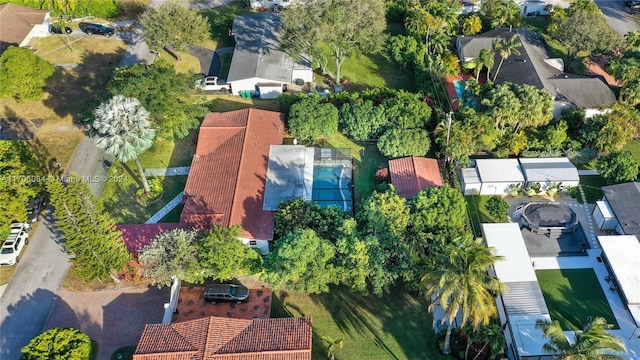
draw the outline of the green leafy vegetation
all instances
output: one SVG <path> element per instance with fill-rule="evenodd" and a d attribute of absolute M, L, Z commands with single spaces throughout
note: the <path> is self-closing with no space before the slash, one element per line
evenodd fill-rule
<path fill-rule="evenodd" d="M 586 199 L 582 199 L 588 203 L 592 204 L 602 199 L 603 198 L 603 194 L 600 187 L 607 185 L 603 177 L 599 175 L 588 175 L 586 176 L 580 176 L 580 184 L 585 194 Z"/>
<path fill-rule="evenodd" d="M 605 295 L 599 283 L 595 273 L 592 269 L 558 269 L 556 270 L 537 270 L 536 274 L 539 283 L 552 320 L 558 321 L 563 330 L 575 330 L 582 329 L 588 318 L 603 317 L 617 329 L 619 328 L 614 315 L 609 305 Z"/>
<path fill-rule="evenodd" d="M 47 81 L 55 72 L 54 66 L 50 63 L 35 54 L 30 50 L 11 46 L 0 55 L 0 83 L 2 83 L 2 87 L 0 87 L 0 98 L 5 98 L 10 97 L 19 102 L 23 102 L 26 100 L 36 100 L 42 98 L 44 93 L 43 88 Z"/>
<path fill-rule="evenodd" d="M 148 7 L 146 11 L 141 15 L 139 19 L 143 29 L 144 37 L 150 48 L 156 51 L 160 50 L 166 46 L 171 46 L 179 50 L 186 50 L 189 45 L 201 43 L 209 38 L 210 26 L 206 18 L 201 15 L 195 10 L 191 10 L 176 1 L 163 2 L 160 7 Z"/>
<path fill-rule="evenodd" d="M 93 16 L 101 18 L 111 18 L 115 16 L 120 12 L 119 0 L 45 0 L 41 1 L 27 0 L 9 0 L 2 3 L 8 2 L 19 5 L 40 9 L 52 10 L 52 16 L 63 15 L 72 15 L 77 17 L 88 16 Z"/>
<path fill-rule="evenodd" d="M 597 165 L 598 170 L 607 183 L 608 184 L 617 184 L 635 180 L 639 171 L 639 166 L 633 156 L 630 152 L 613 152 L 608 155 L 600 158 Z"/>
<path fill-rule="evenodd" d="M 21 351 L 22 353 L 21 360 L 35 360 L 55 358 L 76 359 L 90 359 L 92 354 L 92 342 L 88 335 L 78 329 L 72 328 L 53 328 L 42 333 L 31 340 Z"/>

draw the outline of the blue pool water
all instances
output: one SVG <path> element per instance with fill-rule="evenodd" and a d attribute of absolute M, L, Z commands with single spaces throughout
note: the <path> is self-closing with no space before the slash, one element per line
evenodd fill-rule
<path fill-rule="evenodd" d="M 457 97 L 461 101 L 461 105 L 470 107 L 477 110 L 478 104 L 478 99 L 474 97 L 463 101 L 465 92 L 471 93 L 471 89 L 466 89 L 466 82 L 462 80 L 457 80 L 453 82 Z"/>
<path fill-rule="evenodd" d="M 314 168 L 312 188 L 312 200 L 323 206 L 336 205 L 344 211 L 350 211 L 352 207 L 352 197 L 351 186 L 352 182 L 351 175 L 348 169 L 343 169 L 343 165 L 337 166 L 316 165 Z"/>

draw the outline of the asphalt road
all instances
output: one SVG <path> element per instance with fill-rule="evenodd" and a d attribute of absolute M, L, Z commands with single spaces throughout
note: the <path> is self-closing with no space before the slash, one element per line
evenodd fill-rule
<path fill-rule="evenodd" d="M 35 231 L 31 233 L 28 246 L 0 300 L 0 359 L 7 360 L 20 359 L 20 349 L 43 330 L 52 307 L 54 303 L 56 294 L 64 279 L 69 266 L 68 257 L 58 234 L 55 230 L 49 209 L 47 209 L 42 220 Z"/>
<path fill-rule="evenodd" d="M 629 13 L 624 0 L 595 0 L 596 3 L 601 10 L 608 24 L 613 30 L 622 35 L 626 34 L 630 32 L 640 31 L 640 26 L 633 16 Z"/>

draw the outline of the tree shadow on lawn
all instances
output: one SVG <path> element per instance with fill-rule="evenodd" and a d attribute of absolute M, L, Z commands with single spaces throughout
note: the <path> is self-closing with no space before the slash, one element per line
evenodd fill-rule
<path fill-rule="evenodd" d="M 107 97 L 106 85 L 111 77 L 120 57 L 124 54 L 125 49 L 121 48 L 113 53 L 90 53 L 83 56 L 82 62 L 72 69 L 56 68 L 56 72 L 47 82 L 45 89 L 50 95 L 43 101 L 44 105 L 50 108 L 60 117 L 72 115 L 74 123 L 85 123 L 95 107 Z"/>
<path fill-rule="evenodd" d="M 595 273 L 592 269 L 563 269 L 554 271 L 559 271 L 562 277 L 545 275 L 545 272 L 555 270 L 540 270 L 535 273 L 544 280 L 542 288 L 545 302 L 549 310 L 552 320 L 558 320 L 564 330 L 581 330 L 589 317 L 604 317 L 608 323 L 614 325 L 613 329 L 619 329 L 619 326 L 611 309 Z M 556 287 L 550 289 L 549 284 Z"/>
<path fill-rule="evenodd" d="M 370 338 L 371 348 L 379 349 L 391 358 L 426 359 L 430 358 L 427 338 L 433 335 L 430 318 L 427 311 L 426 303 L 400 288 L 393 289 L 390 294 L 379 298 L 372 296 L 364 296 L 354 293 L 343 287 L 332 287 L 329 293 L 317 295 L 308 295 L 309 299 L 315 304 L 322 307 L 343 334 L 353 337 Z M 322 318 L 322 314 L 306 313 L 296 308 L 295 299 L 288 300 L 286 296 L 279 298 L 284 292 L 279 292 L 273 296 L 272 311 L 272 316 L 293 316 L 291 309 L 303 315 L 318 319 Z M 326 355 L 326 345 L 322 341 L 314 346 L 314 355 L 322 355 L 317 351 L 322 350 Z M 398 345 L 386 343 L 390 334 Z M 318 334 L 319 339 L 324 335 L 339 338 L 340 334 Z M 348 339 L 343 338 L 345 342 L 345 348 L 350 346 Z M 318 330 L 317 325 L 314 329 L 314 335 Z M 367 351 L 363 349 L 363 354 Z"/>

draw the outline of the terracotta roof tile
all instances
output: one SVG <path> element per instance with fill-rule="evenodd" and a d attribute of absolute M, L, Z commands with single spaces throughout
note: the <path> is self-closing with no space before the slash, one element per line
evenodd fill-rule
<path fill-rule="evenodd" d="M 210 317 L 201 319 L 172 324 L 147 325 L 136 349 L 134 360 L 174 359 L 179 360 L 188 359 L 219 360 L 311 360 L 312 328 L 310 318 L 263 319 L 249 320 Z"/>
<path fill-rule="evenodd" d="M 197 149 L 192 164 L 185 191 L 185 206 L 181 215 L 181 222 L 200 227 L 209 227 L 213 224 L 221 224 L 225 226 L 240 224 L 243 230 L 243 237 L 253 239 L 272 240 L 274 213 L 262 210 L 262 205 L 270 144 L 282 144 L 284 128 L 284 114 L 252 108 L 224 113 L 211 113 L 206 116 L 200 129 Z"/>
<path fill-rule="evenodd" d="M 127 224 L 117 225 L 116 228 L 122 232 L 123 240 L 127 248 L 130 253 L 138 253 L 141 249 L 150 244 L 151 241 L 158 235 L 164 232 L 173 230 L 175 229 L 189 227 L 184 224 L 178 223 L 158 223 L 156 224 Z"/>
<path fill-rule="evenodd" d="M 396 187 L 399 195 L 406 199 L 412 199 L 418 192 L 423 190 L 428 187 L 435 187 L 442 186 L 443 182 L 439 167 L 436 159 L 417 157 L 412 156 L 388 161 L 392 184 Z"/>

